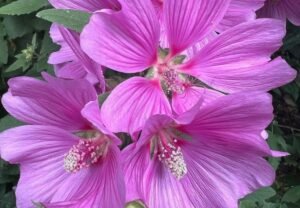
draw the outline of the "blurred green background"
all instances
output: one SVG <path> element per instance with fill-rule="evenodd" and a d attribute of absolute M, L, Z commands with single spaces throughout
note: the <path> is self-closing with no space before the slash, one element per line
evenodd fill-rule
<path fill-rule="evenodd" d="M 277 171 L 277 178 L 272 187 L 262 189 L 248 196 L 240 202 L 240 208 L 300 208 L 300 103 L 300 77 L 298 77 L 293 83 L 273 91 L 275 119 L 268 129 L 269 131 L 269 137 L 268 142 L 273 149 L 290 152 L 290 156 L 283 158 L 269 158 L 268 160 Z M 53 44 L 49 36 L 49 31 L 50 23 L 35 16 L 37 12 L 44 9 L 50 8 L 46 0 L 35 1 L 29 0 L 22 0 L 27 5 L 26 8 L 18 5 L 13 8 L 8 8 L 2 9 L 4 5 L 11 3 L 11 0 L 0 0 L 0 33 L 0 89 L 1 95 L 7 91 L 7 80 L 12 77 L 24 75 L 39 77 L 41 71 L 46 71 L 53 74 L 53 67 L 47 64 L 47 60 L 50 53 L 60 48 Z M 0 208 L 10 208 L 15 207 L 15 200 L 14 191 L 19 175 L 19 170 L 17 166 L 10 165 L 0 159 Z M 300 28 L 287 23 L 287 33 L 282 48 L 273 55 L 274 57 L 283 56 L 292 67 L 300 71 Z M 0 132 L 7 129 L 21 124 L 8 115 L 1 104 L 0 113 Z M 138 207 L 135 204 L 128 207 Z"/>

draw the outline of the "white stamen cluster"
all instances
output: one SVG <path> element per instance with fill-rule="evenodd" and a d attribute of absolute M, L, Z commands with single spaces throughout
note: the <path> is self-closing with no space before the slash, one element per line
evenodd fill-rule
<path fill-rule="evenodd" d="M 158 155 L 158 159 L 163 162 L 170 171 L 178 180 L 182 178 L 186 173 L 187 175 L 187 167 L 180 147 L 176 147 L 170 143 L 168 145 L 168 149 L 163 147 L 162 148 L 162 153 Z"/>
<path fill-rule="evenodd" d="M 67 154 L 65 155 L 64 160 L 64 168 L 67 172 L 74 173 L 79 171 L 80 169 L 89 167 L 91 165 L 99 161 L 99 160 L 103 154 L 103 147 L 101 147 L 101 145 L 94 144 L 96 143 L 91 139 L 86 139 L 88 140 L 80 140 L 78 144 L 73 146 Z"/>

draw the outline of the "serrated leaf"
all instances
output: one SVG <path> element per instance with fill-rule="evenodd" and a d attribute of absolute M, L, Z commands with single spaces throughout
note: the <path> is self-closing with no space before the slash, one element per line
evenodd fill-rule
<path fill-rule="evenodd" d="M 88 22 L 90 17 L 90 13 L 75 10 L 71 10 L 53 9 L 49 9 L 38 12 L 36 16 L 43 19 L 54 23 L 58 23 L 70 29 L 74 30 L 78 32 L 81 32 L 83 28 Z"/>
<path fill-rule="evenodd" d="M 48 5 L 48 1 L 46 0 L 18 0 L 11 3 L 0 8 L 0 14 L 3 15 L 17 15 L 28 14 L 38 10 L 42 8 L 47 5 Z"/>
<path fill-rule="evenodd" d="M 284 195 L 282 199 L 282 201 L 291 203 L 295 203 L 299 201 L 300 201 L 300 186 L 297 186 L 290 188 Z"/>

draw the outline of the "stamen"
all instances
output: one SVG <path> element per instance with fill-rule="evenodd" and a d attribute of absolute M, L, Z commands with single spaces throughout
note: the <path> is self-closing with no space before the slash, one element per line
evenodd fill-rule
<path fill-rule="evenodd" d="M 163 162 L 170 171 L 178 180 L 184 177 L 185 174 L 187 174 L 187 169 L 186 164 L 184 159 L 183 154 L 180 147 L 176 147 L 169 143 L 168 145 L 169 149 L 163 149 L 162 153 L 158 155 L 158 159 Z"/>
<path fill-rule="evenodd" d="M 187 166 L 184 159 L 184 156 L 178 143 L 178 141 L 170 131 L 166 130 L 167 131 L 160 132 L 155 136 L 153 138 L 151 145 L 156 147 L 151 148 L 152 152 L 156 154 L 159 161 L 161 161 L 178 180 L 184 177 L 187 172 Z"/>
<path fill-rule="evenodd" d="M 165 70 L 162 74 L 162 77 L 165 85 L 169 94 L 171 92 L 177 92 L 175 93 L 182 94 L 184 92 L 185 88 L 183 82 L 178 75 L 178 73 L 173 69 L 167 69 L 169 70 Z"/>
<path fill-rule="evenodd" d="M 89 167 L 93 164 L 97 163 L 100 159 L 105 153 L 107 148 L 107 141 L 104 141 L 100 139 L 81 139 L 78 144 L 73 146 L 65 156 L 64 159 L 64 168 L 67 172 L 74 173 L 75 173 L 84 168 L 88 168 Z"/>

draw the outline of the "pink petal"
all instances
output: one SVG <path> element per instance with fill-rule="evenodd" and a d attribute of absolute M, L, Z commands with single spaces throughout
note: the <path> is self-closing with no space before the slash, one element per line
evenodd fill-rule
<path fill-rule="evenodd" d="M 285 84 L 295 79 L 296 73 L 283 59 L 279 58 L 269 62 L 271 54 L 277 50 L 281 45 L 285 32 L 284 25 L 281 21 L 268 19 L 259 20 L 247 22 L 226 31 L 205 46 L 196 56 L 183 66 L 183 71 L 197 77 L 207 84 L 219 90 L 226 92 L 235 92 L 245 90 L 254 90 L 267 91 Z"/>
<path fill-rule="evenodd" d="M 226 11 L 230 1 L 228 0 L 209 0 L 211 1 L 203 0 L 164 0 L 164 9 L 163 13 L 164 17 L 164 22 L 166 26 L 167 36 L 170 44 L 171 56 L 181 52 L 186 49 L 190 46 L 199 41 L 215 29 L 215 26 L 220 22 L 224 15 Z"/>
<path fill-rule="evenodd" d="M 290 20 L 292 23 L 299 26 L 300 24 L 300 16 L 299 12 L 300 8 L 300 1 L 298 0 L 282 0 L 275 2 L 271 0 L 266 0 L 264 7 L 257 12 L 259 18 L 260 17 L 264 17 L 280 19 L 281 20 L 286 21 L 286 19 Z"/>
<path fill-rule="evenodd" d="M 82 109 L 81 113 L 83 116 L 85 118 L 91 123 L 100 131 L 104 134 L 108 135 L 117 145 L 120 145 L 121 143 L 120 139 L 117 137 L 110 131 L 105 127 L 102 121 L 101 116 L 100 108 L 98 102 L 98 100 L 94 101 L 92 101 L 86 104 L 84 108 Z"/>
<path fill-rule="evenodd" d="M 79 35 L 76 33 L 62 27 L 59 27 L 59 30 L 65 42 L 71 49 L 76 57 L 75 61 L 78 60 L 82 64 L 84 68 L 97 82 L 100 86 L 101 92 L 105 92 L 105 80 L 103 74 L 102 67 L 98 64 L 91 60 L 82 50 L 80 46 Z"/>
<path fill-rule="evenodd" d="M 60 78 L 71 79 L 83 79 L 87 76 L 87 72 L 80 61 L 74 61 L 70 62 L 66 62 L 65 64 L 61 64 L 57 65 L 54 67 L 55 71 L 55 75 Z"/>
<path fill-rule="evenodd" d="M 117 86 L 112 92 L 104 103 L 102 107 L 102 117 L 103 121 L 107 128 L 114 132 L 124 132 L 133 133 L 141 128 L 149 117 L 156 114 L 171 114 L 171 108 L 168 100 L 160 86 L 159 82 L 156 80 L 150 80 L 143 78 L 139 77 L 135 77 L 127 80 Z"/>
<path fill-rule="evenodd" d="M 256 11 L 264 5 L 265 0 L 232 0 L 224 17 L 220 24 L 218 26 L 218 32 L 221 32 L 226 30 L 241 23 L 251 20 L 254 20 L 256 17 L 255 11 Z"/>
<path fill-rule="evenodd" d="M 7 111 L 18 119 L 29 124 L 51 125 L 60 127 L 69 130 L 78 130 L 86 128 L 88 123 L 80 114 L 81 110 L 87 102 L 97 99 L 97 95 L 94 88 L 86 80 L 63 80 L 48 76 L 50 75 L 43 74 L 47 82 L 42 81 L 27 77 L 22 77 L 14 78 L 9 80 L 10 92 L 3 96 L 2 102 Z"/>
<path fill-rule="evenodd" d="M 273 117 L 272 110 L 273 112 L 271 96 L 264 93 L 251 92 L 247 93 L 237 93 L 221 97 L 212 102 L 208 105 L 203 106 L 196 115 L 193 121 L 189 124 L 181 126 L 181 130 L 189 134 L 201 139 L 200 140 L 204 142 L 215 142 L 221 145 L 226 145 L 230 140 L 230 144 L 227 148 L 232 150 L 239 149 L 240 151 L 247 150 L 254 152 L 258 155 L 263 156 L 267 156 L 271 155 L 270 149 L 263 138 L 261 136 L 262 131 L 269 125 Z"/>
<path fill-rule="evenodd" d="M 189 199 L 194 206 L 195 207 L 223 207 L 238 208 L 238 200 L 242 198 L 246 195 L 262 187 L 273 185 L 272 184 L 275 178 L 275 172 L 265 159 L 256 154 L 256 151 L 246 150 L 241 144 L 241 149 L 238 148 L 233 150 L 230 146 L 235 141 L 231 141 L 229 137 L 226 145 L 214 141 L 206 140 L 200 141 L 199 143 L 193 142 L 182 147 L 183 152 L 187 165 L 188 172 L 185 177 L 180 181 L 186 193 L 198 193 L 196 194 L 189 194 Z"/>
<path fill-rule="evenodd" d="M 209 103 L 219 97 L 224 95 L 216 91 L 204 88 L 193 86 L 188 86 L 187 88 L 186 86 L 184 93 L 180 94 L 174 93 L 172 96 L 172 105 L 173 109 L 177 114 L 181 114 L 189 110 L 201 99 L 203 99 L 203 105 L 205 105 Z"/>
<path fill-rule="evenodd" d="M 91 207 L 101 205 L 101 207 L 122 207 L 125 199 L 124 184 L 119 164 L 119 151 L 117 147 L 111 146 L 105 159 L 96 165 L 73 174 L 66 172 L 63 166 L 64 156 L 70 149 L 73 145 L 77 144 L 78 140 L 75 136 L 57 128 L 48 126 L 23 126 L 6 131 L 0 135 L 0 151 L 1 157 L 10 162 L 21 164 L 21 176 L 16 191 L 18 207 L 30 208 L 33 206 L 32 202 L 51 203 L 75 203 L 77 207 Z"/>
<path fill-rule="evenodd" d="M 120 7 L 120 5 L 118 1 L 116 0 L 84 0 L 86 1 L 78 0 L 49 0 L 49 1 L 55 8 L 60 9 L 67 9 L 80 10 L 89 12 L 93 12 L 98 10 L 106 8 L 109 9 L 119 9 Z"/>
<path fill-rule="evenodd" d="M 61 47 L 59 51 L 51 53 L 50 57 L 49 55 L 48 63 L 51 64 L 60 64 L 71 61 L 76 60 L 76 57 L 74 53 L 70 47 L 67 44 L 63 43 L 65 44 L 61 44 Z"/>
<path fill-rule="evenodd" d="M 91 18 L 90 22 L 84 29 L 81 35 L 81 44 L 84 51 L 93 59 L 97 62 L 105 66 L 121 72 L 129 73 L 140 72 L 151 66 L 156 60 L 156 56 L 158 47 L 159 35 L 159 24 L 153 6 L 149 0 L 134 0 L 132 1 L 124 1 L 122 5 L 122 11 L 118 12 L 106 11 L 95 13 Z"/>

